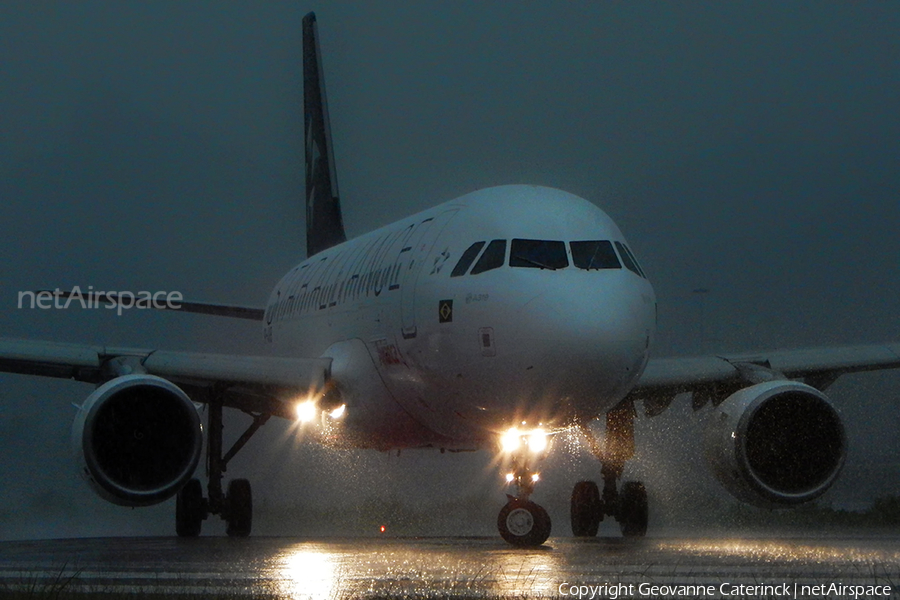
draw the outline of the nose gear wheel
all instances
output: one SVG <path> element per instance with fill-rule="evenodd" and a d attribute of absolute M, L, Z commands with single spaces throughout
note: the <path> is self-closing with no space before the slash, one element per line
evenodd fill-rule
<path fill-rule="evenodd" d="M 532 501 L 513 498 L 500 510 L 497 523 L 499 532 L 505 541 L 517 546 L 537 546 L 543 544 L 549 536 L 551 531 L 551 520 L 545 509 Z"/>

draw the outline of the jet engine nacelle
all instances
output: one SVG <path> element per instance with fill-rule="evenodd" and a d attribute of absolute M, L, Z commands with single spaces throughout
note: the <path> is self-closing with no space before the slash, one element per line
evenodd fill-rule
<path fill-rule="evenodd" d="M 73 449 L 80 464 L 80 473 L 99 496 L 115 504 L 134 507 L 152 505 L 170 498 L 189 480 L 198 464 L 202 448 L 202 428 L 198 411 L 185 392 L 171 382 L 153 375 L 134 374 L 115 378 L 98 387 L 87 399 L 80 409 L 73 424 Z"/>
<path fill-rule="evenodd" d="M 822 392 L 805 384 L 784 379 L 756 384 L 734 393 L 718 406 L 708 425 L 706 436 L 705 453 L 713 473 L 729 492 L 742 501 L 769 508 L 806 502 L 823 494 L 834 482 L 844 463 L 846 451 L 845 431 L 839 415 Z"/>

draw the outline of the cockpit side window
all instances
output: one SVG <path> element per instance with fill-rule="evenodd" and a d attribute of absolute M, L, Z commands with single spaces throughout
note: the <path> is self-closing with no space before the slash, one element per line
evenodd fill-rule
<path fill-rule="evenodd" d="M 633 253 L 628 246 L 623 244 L 623 246 L 634 264 L 638 270 L 639 274 L 646 279 L 647 277 L 641 266 Z"/>
<path fill-rule="evenodd" d="M 615 243 L 623 262 L 628 269 L 646 279 L 646 277 L 637 262 L 635 258 L 628 248 L 623 244 L 617 241 Z"/>
<path fill-rule="evenodd" d="M 591 270 L 594 269 L 621 269 L 621 264 L 610 241 L 602 240 L 604 241 L 572 241 L 570 244 L 574 266 L 581 269 Z"/>
<path fill-rule="evenodd" d="M 509 266 L 514 267 L 520 267 L 549 269 L 553 270 L 565 268 L 569 265 L 565 243 L 561 241 L 554 241 L 523 239 L 512 239 Z"/>
<path fill-rule="evenodd" d="M 484 240 L 474 243 L 464 251 L 451 273 L 450 277 L 458 277 L 464 275 L 480 251 L 485 244 Z"/>
<path fill-rule="evenodd" d="M 506 252 L 506 240 L 501 239 L 491 241 L 471 271 L 471 275 L 482 273 L 503 266 Z"/>

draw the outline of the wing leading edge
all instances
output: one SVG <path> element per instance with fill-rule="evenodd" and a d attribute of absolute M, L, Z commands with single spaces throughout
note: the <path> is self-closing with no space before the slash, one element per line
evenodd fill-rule
<path fill-rule="evenodd" d="M 215 386 L 225 389 L 225 406 L 293 419 L 293 401 L 313 390 L 322 390 L 330 376 L 331 358 L 306 359 L 278 357 L 230 355 L 71 344 L 43 341 L 0 338 L 0 371 L 5 372 L 61 378 L 92 383 L 101 383 L 117 376 L 135 373 L 145 373 L 165 378 L 190 391 L 192 400 L 204 403 L 206 395 L 200 392 Z"/>
<path fill-rule="evenodd" d="M 822 392 L 843 374 L 866 371 L 900 368 L 900 343 L 807 348 L 750 353 L 728 354 L 706 356 L 651 359 L 637 386 L 632 391 L 626 400 L 642 400 L 649 417 L 663 411 L 677 394 L 692 393 L 694 408 L 700 408 L 708 401 L 718 402 L 737 390 L 748 385 L 776 379 L 798 379 Z"/>

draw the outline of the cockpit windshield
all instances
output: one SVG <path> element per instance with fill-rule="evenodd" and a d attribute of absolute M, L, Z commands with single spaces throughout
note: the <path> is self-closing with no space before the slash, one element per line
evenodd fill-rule
<path fill-rule="evenodd" d="M 598 240 L 568 241 L 568 250 L 565 241 L 559 241 L 528 239 L 512 239 L 508 262 L 509 267 L 554 270 L 564 269 L 569 266 L 571 257 L 571 262 L 576 268 L 584 270 L 602 270 L 626 268 L 641 277 L 647 278 L 630 249 L 620 241 Z M 496 239 L 486 244 L 485 240 L 474 242 L 464 251 L 451 273 L 451 277 L 480 274 L 503 266 L 506 256 L 507 240 Z"/>
<path fill-rule="evenodd" d="M 576 241 L 570 242 L 571 251 L 574 265 L 578 268 L 589 270 L 598 269 L 620 269 L 621 265 L 611 242 L 605 241 Z"/>
<path fill-rule="evenodd" d="M 523 239 L 512 239 L 509 266 L 514 267 L 537 268 L 554 270 L 565 268 L 569 265 L 566 249 L 565 242 L 561 241 L 554 241 Z"/>

